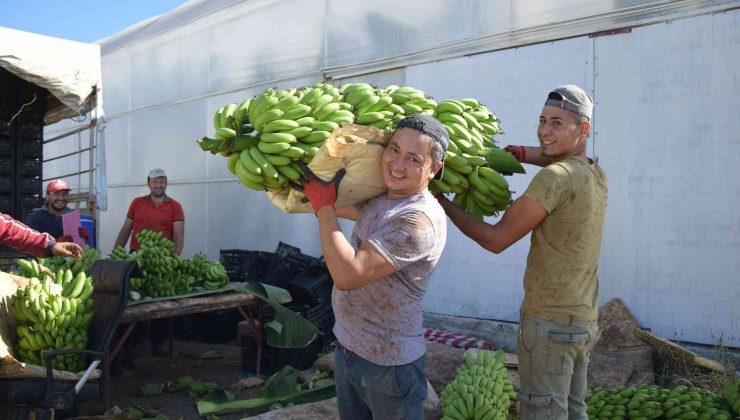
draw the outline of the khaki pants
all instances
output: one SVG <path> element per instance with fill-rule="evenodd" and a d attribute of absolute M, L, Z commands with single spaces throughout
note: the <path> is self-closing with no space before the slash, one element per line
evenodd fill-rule
<path fill-rule="evenodd" d="M 591 349 L 598 338 L 598 326 L 596 322 L 580 323 L 576 321 L 560 322 L 551 319 L 525 316 L 521 319 L 517 347 L 520 381 L 520 392 L 518 396 L 522 420 L 569 419 L 588 419 L 585 400 L 587 388 L 587 368 Z"/>

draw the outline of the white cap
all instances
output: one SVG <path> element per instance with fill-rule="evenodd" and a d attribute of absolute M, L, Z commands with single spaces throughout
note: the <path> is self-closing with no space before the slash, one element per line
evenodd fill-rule
<path fill-rule="evenodd" d="M 148 174 L 148 179 L 150 179 L 160 177 L 167 177 L 167 176 L 164 170 L 159 168 L 156 168 L 151 170 Z"/>

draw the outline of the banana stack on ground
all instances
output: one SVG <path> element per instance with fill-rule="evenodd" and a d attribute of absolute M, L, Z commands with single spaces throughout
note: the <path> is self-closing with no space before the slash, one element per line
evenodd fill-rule
<path fill-rule="evenodd" d="M 492 137 L 500 133 L 499 121 L 493 113 L 476 99 L 447 100 L 438 104 L 423 91 L 409 86 L 391 86 L 381 89 L 366 83 L 350 83 L 337 88 L 324 82 L 312 86 L 280 91 L 270 89 L 239 104 L 231 103 L 218 110 L 214 116 L 215 139 L 204 138 L 198 143 L 203 150 L 226 156 L 228 169 L 247 187 L 259 191 L 284 189 L 289 181 L 296 181 L 301 176 L 297 161 L 309 162 L 332 132 L 345 122 L 372 126 L 382 129 L 392 129 L 405 115 L 424 114 L 436 117 L 444 124 L 452 140 L 445 158 L 446 166 L 443 179 L 433 181 L 429 188 L 435 193 L 456 193 L 453 201 L 478 218 L 494 215 L 508 207 L 512 199 L 508 184 L 502 174 L 524 173 L 522 166 L 507 152 L 497 147 Z"/>
<path fill-rule="evenodd" d="M 515 400 L 516 396 L 504 364 L 505 354 L 499 350 L 494 357 L 489 351 L 478 351 L 475 357 L 472 352 L 467 351 L 465 363 L 459 368 L 455 379 L 441 392 L 442 419 L 457 420 L 503 420 L 508 418 L 509 407 Z"/>
<path fill-rule="evenodd" d="M 612 389 L 607 389 L 600 387 L 589 390 L 587 396 L 587 413 L 590 419 L 688 419 L 725 420 L 732 419 L 731 409 L 724 400 L 710 391 L 698 388 L 690 388 L 680 385 L 670 389 L 661 388 L 656 385 L 643 385 L 639 387 L 626 387 L 622 386 Z"/>
<path fill-rule="evenodd" d="M 726 384 L 723 394 L 726 401 L 732 409 L 737 416 L 740 417 L 740 379 L 735 380 Z"/>
<path fill-rule="evenodd" d="M 18 339 L 17 353 L 20 361 L 44 366 L 43 354 L 48 350 L 67 349 L 86 349 L 88 335 L 88 326 L 92 318 L 92 300 L 93 286 L 92 279 L 82 271 L 75 275 L 70 268 L 59 268 L 54 276 L 43 274 L 39 277 L 30 277 L 28 285 L 19 288 L 9 301 L 9 309 L 17 324 L 16 332 Z M 81 355 L 59 355 L 52 360 L 52 368 L 76 372 L 85 368 L 85 357 Z"/>

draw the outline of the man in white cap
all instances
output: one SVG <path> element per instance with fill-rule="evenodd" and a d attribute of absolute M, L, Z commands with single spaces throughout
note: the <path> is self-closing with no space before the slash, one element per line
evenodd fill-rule
<path fill-rule="evenodd" d="M 140 231 L 146 229 L 161 232 L 169 239 L 175 243 L 174 255 L 180 255 L 184 244 L 184 213 L 179 202 L 166 195 L 167 181 L 167 176 L 164 170 L 157 168 L 150 171 L 147 178 L 147 184 L 151 194 L 135 198 L 130 205 L 126 218 L 116 240 L 115 245 L 125 246 L 131 236 L 130 250 L 135 251 L 139 246 L 136 236 Z"/>
<path fill-rule="evenodd" d="M 28 217 L 26 221 L 26 225 L 40 232 L 48 233 L 59 242 L 71 242 L 73 238 L 69 235 L 64 235 L 62 219 L 62 215 L 73 211 L 67 206 L 71 189 L 67 183 L 61 179 L 56 179 L 49 182 L 46 189 L 46 201 L 42 207 L 34 210 Z M 89 230 L 83 227 L 79 227 L 78 235 L 86 242 L 89 236 Z"/>
<path fill-rule="evenodd" d="M 517 350 L 519 363 L 521 415 L 522 419 L 586 419 L 586 375 L 590 351 L 598 336 L 597 314 L 598 280 L 597 273 L 607 196 L 606 176 L 598 164 L 586 156 L 586 145 L 591 123 L 593 101 L 580 87 L 565 84 L 550 92 L 541 112 L 537 131 L 540 147 L 510 146 L 506 148 L 520 161 L 544 167 L 533 179 L 523 196 L 514 201 L 498 223 L 492 225 L 478 220 L 442 197 L 438 197 L 448 216 L 461 231 L 489 251 L 498 254 L 531 232 L 531 245 L 524 277 L 525 296 L 520 311 L 520 323 Z"/>

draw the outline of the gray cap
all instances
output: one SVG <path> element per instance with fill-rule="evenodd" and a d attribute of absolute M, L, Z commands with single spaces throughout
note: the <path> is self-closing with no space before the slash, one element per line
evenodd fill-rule
<path fill-rule="evenodd" d="M 159 168 L 156 168 L 151 170 L 148 174 L 148 179 L 150 179 L 160 177 L 167 177 L 167 176 L 164 170 Z"/>
<path fill-rule="evenodd" d="M 411 128 L 429 136 L 442 146 L 443 153 L 447 151 L 449 140 L 449 136 L 447 131 L 443 125 L 435 118 L 422 114 L 414 114 L 404 118 L 397 124 L 396 129 L 405 128 Z M 444 157 L 442 161 L 443 166 L 435 175 L 434 179 L 441 179 L 444 167 Z"/>
<path fill-rule="evenodd" d="M 563 85 L 550 92 L 546 101 L 545 105 L 553 106 L 565 109 L 574 113 L 585 117 L 591 120 L 592 118 L 593 102 L 589 95 L 584 90 L 577 86 L 573 85 Z"/>

